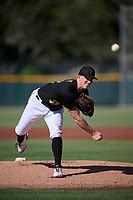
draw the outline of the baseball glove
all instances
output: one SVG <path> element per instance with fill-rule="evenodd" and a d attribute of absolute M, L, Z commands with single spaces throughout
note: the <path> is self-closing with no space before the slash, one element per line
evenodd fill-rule
<path fill-rule="evenodd" d="M 85 115 L 90 116 L 88 117 L 92 117 L 94 113 L 94 103 L 93 99 L 89 96 L 83 93 L 83 94 L 80 95 L 77 101 L 77 105 L 79 110 Z"/>

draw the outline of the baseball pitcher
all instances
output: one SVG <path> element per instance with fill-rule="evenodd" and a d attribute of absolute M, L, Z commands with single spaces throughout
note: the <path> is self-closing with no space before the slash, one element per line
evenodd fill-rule
<path fill-rule="evenodd" d="M 28 138 L 28 133 L 32 126 L 38 119 L 43 118 L 45 121 L 48 127 L 50 135 L 50 139 L 52 140 L 52 149 L 54 157 L 55 162 L 55 166 L 53 176 L 54 178 L 58 178 L 63 177 L 63 174 L 61 166 L 62 152 L 63 143 L 62 140 L 62 134 L 63 112 L 63 107 L 67 108 L 70 113 L 72 117 L 80 128 L 84 130 L 91 135 L 93 140 L 102 140 L 102 134 L 89 125 L 80 114 L 81 111 L 85 115 L 92 117 L 94 112 L 94 103 L 93 98 L 89 97 L 88 90 L 94 79 L 97 80 L 95 76 L 95 70 L 91 67 L 85 66 L 80 69 L 76 79 L 70 79 L 58 82 L 47 83 L 47 84 L 33 91 L 30 97 L 22 115 L 15 129 L 16 134 L 17 138 L 17 142 L 16 144 L 18 152 L 22 153 L 26 147 L 26 142 Z"/>

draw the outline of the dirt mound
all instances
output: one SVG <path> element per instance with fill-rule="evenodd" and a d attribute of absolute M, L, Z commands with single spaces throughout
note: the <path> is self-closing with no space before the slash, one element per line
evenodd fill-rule
<path fill-rule="evenodd" d="M 101 161 L 77 160 L 75 161 L 64 161 L 62 162 L 64 177 L 62 178 L 51 178 L 53 171 L 53 161 L 0 161 L 0 188 L 52 188 L 56 189 L 61 188 L 59 189 L 68 188 L 133 188 L 133 164 L 129 163 Z"/>

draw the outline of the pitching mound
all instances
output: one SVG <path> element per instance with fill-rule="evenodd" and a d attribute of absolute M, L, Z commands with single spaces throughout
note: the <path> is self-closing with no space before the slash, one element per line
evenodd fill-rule
<path fill-rule="evenodd" d="M 104 161 L 94 161 L 84 160 L 80 161 L 79 160 L 75 161 L 65 161 L 62 163 L 63 167 L 64 177 L 62 178 L 50 178 L 53 173 L 53 161 L 0 161 L 0 188 L 52 188 L 56 189 L 61 188 L 59 189 L 68 188 L 129 188 L 133 187 L 133 164 L 129 163 L 112 162 Z"/>

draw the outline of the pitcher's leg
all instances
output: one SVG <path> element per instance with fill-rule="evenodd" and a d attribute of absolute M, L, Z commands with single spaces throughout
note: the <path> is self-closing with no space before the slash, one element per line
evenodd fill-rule
<path fill-rule="evenodd" d="M 63 175 L 61 167 L 62 151 L 63 146 L 62 137 L 62 129 L 61 131 L 63 119 L 62 110 L 59 111 L 53 112 L 51 112 L 45 119 L 45 120 L 49 129 L 50 135 L 50 137 L 52 141 L 52 149 L 54 157 L 55 163 L 55 167 L 53 177 L 57 178 L 62 177 L 63 177 Z"/>
<path fill-rule="evenodd" d="M 62 130 L 63 116 L 63 112 L 61 108 L 60 110 L 52 112 L 52 111 L 49 112 L 47 116 L 44 117 L 44 119 L 49 129 L 50 137 L 52 139 L 56 137 L 62 137 Z"/>
<path fill-rule="evenodd" d="M 55 167 L 61 167 L 61 162 L 62 154 L 63 142 L 61 137 L 56 137 L 52 139 L 52 149 L 54 157 L 55 163 Z"/>
<path fill-rule="evenodd" d="M 35 120 L 36 122 L 36 117 L 33 115 L 35 115 L 31 106 L 32 105 L 27 104 L 27 106 L 26 106 L 24 111 L 16 127 L 15 126 L 15 130 L 16 134 L 22 136 L 20 135 L 25 135 L 30 130 L 32 125 L 34 122 Z"/>
<path fill-rule="evenodd" d="M 28 133 L 31 128 L 32 124 L 40 118 L 42 117 L 45 112 L 45 108 L 36 98 L 34 94 L 35 93 L 32 93 L 21 117 L 18 124 L 15 129 L 16 134 L 17 138 L 17 142 L 16 145 L 20 153 L 24 151 L 26 147 L 26 141 L 28 138 Z M 42 105 L 43 106 L 43 110 L 42 107 Z"/>
<path fill-rule="evenodd" d="M 15 129 L 17 139 L 16 137 L 16 144 L 18 151 L 18 152 L 23 153 L 21 152 L 25 151 L 26 145 L 26 141 L 28 138 L 28 132 L 30 129 L 34 120 L 33 121 L 34 116 L 33 116 L 31 107 L 28 103 L 20 119 L 18 124 Z"/>
<path fill-rule="evenodd" d="M 62 149 L 63 145 L 62 138 L 60 137 L 54 137 L 52 140 L 52 149 L 54 157 L 55 162 L 55 166 L 53 176 L 51 177 L 55 178 L 59 178 L 63 177 L 63 174 L 61 166 L 62 153 Z"/>
<path fill-rule="evenodd" d="M 37 92 L 37 90 L 34 90 L 31 95 L 26 106 L 22 115 L 15 129 L 16 134 L 19 135 L 24 135 L 28 133 L 28 132 L 31 128 L 33 123 L 39 119 L 40 118 L 47 114 L 49 111 L 49 109 L 47 107 L 40 103 L 40 101 L 36 98 Z"/>
<path fill-rule="evenodd" d="M 26 147 L 26 142 L 28 139 L 28 134 L 24 134 L 26 135 L 23 135 L 19 136 L 21 135 L 16 135 L 17 139 L 16 140 L 16 146 L 19 153 L 21 153 L 25 151 Z"/>

